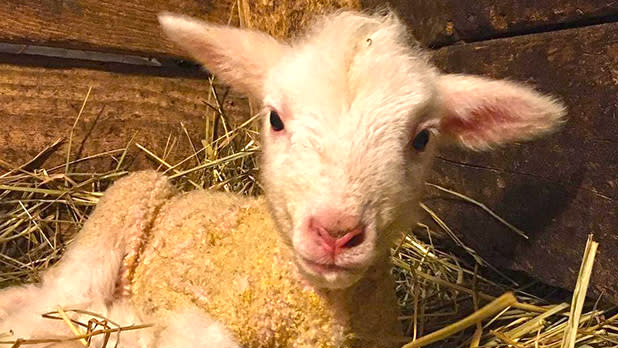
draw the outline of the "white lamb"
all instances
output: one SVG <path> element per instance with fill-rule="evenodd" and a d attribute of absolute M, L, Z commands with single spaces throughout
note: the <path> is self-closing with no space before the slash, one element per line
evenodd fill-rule
<path fill-rule="evenodd" d="M 255 347 L 393 347 L 401 343 L 392 281 L 389 275 L 388 250 L 400 232 L 414 225 L 425 173 L 439 142 L 457 144 L 480 151 L 512 141 L 528 139 L 556 128 L 565 112 L 562 104 L 519 84 L 464 75 L 443 75 L 433 68 L 422 51 L 411 46 L 405 28 L 393 14 L 376 15 L 342 12 L 319 19 L 303 38 L 286 44 L 258 32 L 210 24 L 182 16 L 161 14 L 160 23 L 168 36 L 205 65 L 220 78 L 264 103 L 262 178 L 267 200 L 201 191 L 176 196 L 164 177 L 152 172 L 136 173 L 112 186 L 61 261 L 46 274 L 41 284 L 8 289 L 0 293 L 0 330 L 12 330 L 15 337 L 31 338 L 70 334 L 65 323 L 40 318 L 41 313 L 55 310 L 58 305 L 90 309 L 125 324 L 156 321 L 154 328 L 121 333 L 120 347 L 235 347 L 240 345 Z M 76 343 L 61 341 L 59 347 Z"/>

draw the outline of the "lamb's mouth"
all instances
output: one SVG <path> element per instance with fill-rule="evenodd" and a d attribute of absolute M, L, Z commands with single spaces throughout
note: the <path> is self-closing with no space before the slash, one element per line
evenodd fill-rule
<path fill-rule="evenodd" d="M 333 263 L 319 263 L 308 259 L 303 257 L 297 258 L 302 262 L 302 266 L 313 272 L 317 274 L 325 274 L 348 273 L 360 273 L 362 270 L 356 267 L 348 267 L 337 265 Z"/>

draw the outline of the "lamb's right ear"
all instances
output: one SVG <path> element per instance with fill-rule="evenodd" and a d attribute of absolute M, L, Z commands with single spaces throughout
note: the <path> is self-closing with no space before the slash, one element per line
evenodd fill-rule
<path fill-rule="evenodd" d="M 185 16 L 166 13 L 161 13 L 158 18 L 163 30 L 170 39 L 176 43 L 218 77 L 240 91 L 261 99 L 263 95 L 263 87 L 266 76 L 270 70 L 277 62 L 287 47 L 265 33 L 209 23 Z"/>

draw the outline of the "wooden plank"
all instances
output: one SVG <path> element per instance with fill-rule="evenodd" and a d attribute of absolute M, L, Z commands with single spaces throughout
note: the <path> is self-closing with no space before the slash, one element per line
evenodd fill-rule
<path fill-rule="evenodd" d="M 386 3 L 403 17 L 411 27 L 414 34 L 423 44 L 433 47 L 441 46 L 462 40 L 468 42 L 500 37 L 516 35 L 605 22 L 618 21 L 618 2 L 605 0 L 526 0 L 522 1 L 500 0 L 461 0 L 457 1 L 447 0 L 363 0 L 363 6 L 369 8 L 382 6 Z"/>
<path fill-rule="evenodd" d="M 169 161 L 174 162 L 193 154 L 188 139 L 181 126 L 181 122 L 186 127 L 193 143 L 199 147 L 203 137 L 206 117 L 214 117 L 213 112 L 206 104 L 210 88 L 208 80 L 183 77 L 143 75 L 136 71 L 132 74 L 121 72 L 92 70 L 87 66 L 95 63 L 77 62 L 73 67 L 65 60 L 45 58 L 45 67 L 35 66 L 37 58 L 0 56 L 0 119 L 2 123 L 0 130 L 0 159 L 16 164 L 23 164 L 58 138 L 68 138 L 88 90 L 92 86 L 92 91 L 73 135 L 73 159 L 78 156 L 78 150 L 82 157 L 125 147 L 136 132 L 135 141 L 147 146 L 158 154 L 162 154 L 170 135 L 178 141 Z M 228 118 L 245 119 L 248 115 L 248 105 L 245 98 L 231 94 L 223 102 Z M 152 167 L 152 163 L 145 159 L 142 152 L 133 147 L 130 158 L 134 158 L 130 169 L 140 169 Z M 109 159 L 89 163 L 80 170 L 106 170 L 116 165 Z M 66 155 L 66 149 L 55 153 L 48 161 L 48 165 L 63 163 Z M 12 59 L 18 59 L 27 65 L 21 66 L 6 63 Z M 108 65 L 107 70 L 115 70 Z"/>
<path fill-rule="evenodd" d="M 21 0 L 2 0 L 0 4 L 0 42 L 32 44 L 68 48 L 148 55 L 148 56 L 179 55 L 179 50 L 173 44 L 163 37 L 159 29 L 156 15 L 162 11 L 170 11 L 194 16 L 221 23 L 239 24 L 237 0 L 208 1 L 200 0 L 73 0 L 66 1 L 40 0 L 25 1 Z M 305 24 L 313 15 L 342 7 L 357 8 L 359 0 L 295 0 L 270 3 L 242 1 L 246 7 L 244 24 L 254 28 L 264 29 L 278 36 L 286 36 Z"/>
<path fill-rule="evenodd" d="M 444 71 L 474 73 L 496 77 L 508 77 L 536 85 L 540 90 L 552 93 L 562 98 L 569 107 L 569 120 L 562 131 L 542 140 L 508 147 L 489 153 L 469 153 L 453 150 L 445 151 L 437 162 L 432 181 L 475 198 L 496 210 L 498 214 L 525 230 L 532 238 L 528 241 L 523 240 L 471 205 L 443 199 L 428 200 L 429 205 L 436 207 L 443 218 L 474 248 L 493 262 L 502 266 L 525 271 L 546 282 L 567 288 L 573 288 L 588 233 L 593 233 L 601 246 L 593 277 L 593 294 L 605 293 L 604 297 L 618 304 L 618 275 L 615 271 L 618 256 L 618 23 L 574 29 L 446 47 L 435 52 L 435 61 Z"/>

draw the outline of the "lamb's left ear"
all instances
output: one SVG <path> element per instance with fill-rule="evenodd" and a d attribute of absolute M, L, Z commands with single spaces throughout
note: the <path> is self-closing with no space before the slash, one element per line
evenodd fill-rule
<path fill-rule="evenodd" d="M 455 75 L 445 74 L 440 76 L 438 83 L 438 89 L 446 112 L 440 120 L 439 129 L 441 135 L 469 148 L 480 150 L 488 149 L 494 146 L 514 141 L 530 139 L 553 130 L 564 121 L 563 117 L 566 113 L 566 108 L 557 100 L 539 93 L 530 88 L 520 84 L 502 80 L 494 80 L 468 75 Z"/>
<path fill-rule="evenodd" d="M 250 94 L 258 99 L 262 98 L 264 82 L 269 71 L 279 60 L 287 46 L 265 33 L 205 22 L 191 17 L 167 13 L 161 13 L 158 18 L 163 30 L 168 37 L 201 63 L 205 65 L 208 70 L 239 91 Z"/>

